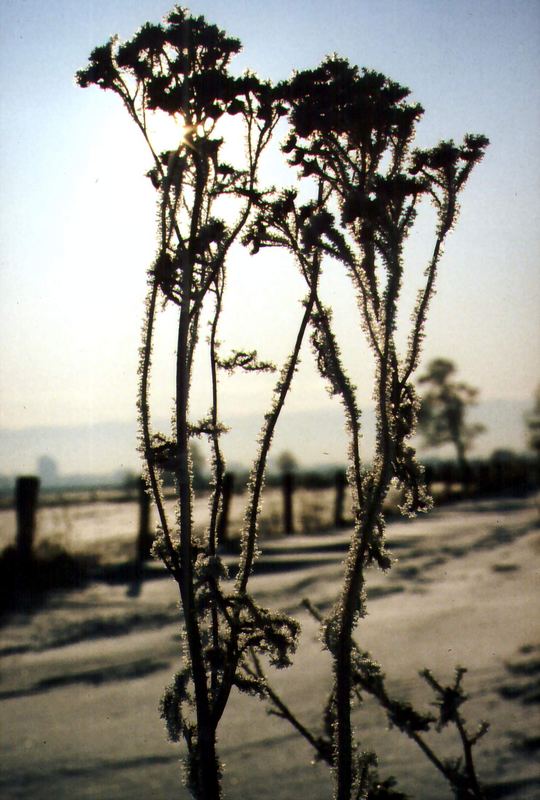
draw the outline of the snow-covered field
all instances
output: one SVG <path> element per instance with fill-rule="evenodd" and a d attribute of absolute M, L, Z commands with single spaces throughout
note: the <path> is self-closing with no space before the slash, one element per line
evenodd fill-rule
<path fill-rule="evenodd" d="M 138 527 L 139 507 L 137 501 L 113 502 L 103 499 L 92 502 L 58 505 L 44 505 L 37 510 L 36 545 L 46 541 L 61 545 L 69 552 L 75 554 L 85 553 L 98 556 L 104 562 L 133 557 Z M 333 505 L 335 493 L 333 489 L 310 490 L 298 488 L 294 496 L 294 524 L 297 531 L 318 531 L 321 525 L 328 528 L 332 523 L 334 511 Z M 268 488 L 265 492 L 265 499 L 261 522 L 261 532 L 274 537 L 282 531 L 283 519 L 283 499 L 280 489 Z M 233 494 L 229 516 L 229 535 L 234 538 L 241 530 L 247 498 L 246 494 Z M 16 517 L 14 509 L 0 509 L 0 549 L 14 543 L 16 530 Z M 203 494 L 195 497 L 194 510 L 194 521 L 196 529 L 202 533 L 207 525 L 209 496 Z M 174 520 L 175 502 L 172 498 L 166 500 L 165 504 L 169 518 Z M 157 515 L 153 512 L 155 523 Z"/>
<path fill-rule="evenodd" d="M 472 729 L 482 718 L 492 722 L 490 731 L 477 747 L 478 772 L 494 798 L 540 798 L 539 717 L 540 632 L 538 622 L 540 543 L 537 500 L 466 502 L 443 508 L 419 520 L 391 522 L 387 533 L 397 562 L 386 576 L 374 569 L 369 575 L 369 616 L 358 626 L 357 642 L 383 664 L 392 693 L 426 708 L 433 697 L 416 673 L 428 666 L 441 681 L 451 682 L 456 663 L 469 667 L 464 684 L 471 698 L 463 709 Z M 147 579 L 136 596 L 127 585 L 95 583 L 82 590 L 54 593 L 34 613 L 13 615 L 2 628 L 0 689 L 3 751 L 0 787 L 1 798 L 128 800 L 188 797 L 180 786 L 181 748 L 168 742 L 157 709 L 162 690 L 177 668 L 179 651 L 175 583 L 157 576 Z M 321 649 L 316 622 L 301 608 L 303 596 L 326 609 L 336 596 L 348 531 L 264 540 L 260 571 L 253 578 L 253 591 L 264 604 L 294 612 L 302 622 L 302 642 L 293 668 L 273 674 L 273 683 L 302 720 L 316 727 L 329 688 L 330 659 Z M 220 754 L 225 764 L 226 796 L 232 800 L 296 799 L 327 800 L 333 795 L 327 767 L 314 763 L 310 748 L 280 719 L 267 715 L 260 701 L 234 694 L 220 730 Z M 414 743 L 386 725 L 383 713 L 368 700 L 356 714 L 358 738 L 366 749 L 374 748 L 380 755 L 381 775 L 395 774 L 402 791 L 422 800 L 451 797 L 451 793 Z M 113 548 L 133 538 L 137 516 L 128 523 L 127 506 L 81 507 L 94 538 Z M 49 510 L 59 515 L 53 529 L 68 542 L 77 528 L 73 508 L 60 529 L 63 509 Z M 435 744 L 444 758 L 458 755 L 457 743 L 441 734 Z M 5 516 L 0 522 L 2 541 L 10 536 Z"/>

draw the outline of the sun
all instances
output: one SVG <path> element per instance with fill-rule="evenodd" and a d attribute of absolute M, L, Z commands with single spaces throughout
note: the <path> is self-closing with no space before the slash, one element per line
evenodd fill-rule
<path fill-rule="evenodd" d="M 146 125 L 149 138 L 156 152 L 161 152 L 174 150 L 178 150 L 185 143 L 188 129 L 181 114 L 165 114 L 161 111 L 152 112 L 146 113 Z"/>

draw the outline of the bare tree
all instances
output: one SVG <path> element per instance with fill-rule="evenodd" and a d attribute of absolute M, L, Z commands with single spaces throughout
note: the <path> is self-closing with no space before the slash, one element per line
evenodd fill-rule
<path fill-rule="evenodd" d="M 418 426 L 426 446 L 436 447 L 451 443 L 456 449 L 457 461 L 463 473 L 468 467 L 466 453 L 471 447 L 475 438 L 486 429 L 481 423 L 472 424 L 467 422 L 467 411 L 477 402 L 478 390 L 463 382 L 456 382 L 452 378 L 457 368 L 451 361 L 440 358 L 429 363 L 425 374 L 419 377 L 418 383 L 429 385 L 428 391 L 422 396 L 418 422 Z"/>

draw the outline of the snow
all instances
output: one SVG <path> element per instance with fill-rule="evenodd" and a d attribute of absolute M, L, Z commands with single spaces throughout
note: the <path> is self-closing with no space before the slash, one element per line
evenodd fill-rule
<path fill-rule="evenodd" d="M 497 787 L 494 797 L 540 798 L 540 770 L 533 757 L 538 746 L 538 670 L 540 634 L 537 613 L 540 554 L 537 505 L 532 500 L 466 502 L 439 509 L 420 520 L 389 523 L 388 536 L 396 562 L 388 574 L 371 569 L 368 578 L 368 617 L 359 624 L 355 639 L 382 664 L 392 693 L 428 709 L 433 696 L 416 673 L 428 666 L 440 681 L 451 683 L 456 663 L 469 667 L 464 686 L 471 697 L 463 710 L 472 730 L 482 718 L 492 722 L 490 731 L 477 747 L 477 767 L 482 780 Z M 145 580 L 137 597 L 129 594 L 127 586 L 94 583 L 81 590 L 55 593 L 30 614 L 16 613 L 4 623 L 1 654 L 1 680 L 3 768 L 0 780 L 0 794 L 7 798 L 91 798 L 143 800 L 150 798 L 188 798 L 187 792 L 180 787 L 181 747 L 168 743 L 157 709 L 162 690 L 177 668 L 179 656 L 177 594 L 175 584 L 168 577 Z M 306 725 L 317 728 L 330 681 L 330 658 L 321 648 L 317 624 L 300 604 L 304 596 L 327 611 L 337 595 L 348 531 L 262 541 L 261 567 L 252 580 L 252 591 L 263 604 L 294 612 L 302 622 L 301 644 L 293 667 L 272 673 L 272 683 Z M 313 753 L 283 720 L 267 715 L 261 701 L 234 693 L 219 731 L 219 752 L 224 763 L 226 797 L 235 800 L 295 799 L 330 800 L 332 779 L 325 765 L 312 764 Z M 358 737 L 365 749 L 373 747 L 380 753 L 381 775 L 395 774 L 402 790 L 421 800 L 451 797 L 451 793 L 416 746 L 397 730 L 389 730 L 383 713 L 368 699 L 355 713 Z M 458 753 L 455 743 L 442 734 L 436 743 L 445 758 Z"/>

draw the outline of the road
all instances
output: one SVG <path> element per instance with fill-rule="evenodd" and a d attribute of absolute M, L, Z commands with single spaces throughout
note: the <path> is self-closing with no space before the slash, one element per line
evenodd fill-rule
<path fill-rule="evenodd" d="M 32 614 L 15 617 L 4 627 L 1 652 L 2 756 L 0 791 L 2 798 L 124 800 L 189 797 L 180 784 L 181 749 L 167 741 L 157 709 L 164 686 L 169 682 L 180 659 L 175 586 L 168 578 L 146 581 L 136 598 L 123 586 L 92 585 L 81 591 L 56 594 Z M 387 576 L 373 570 L 369 577 L 369 615 L 358 628 L 357 640 L 383 664 L 393 693 L 428 707 L 431 697 L 416 673 L 428 665 L 441 680 L 451 681 L 454 666 L 460 662 L 470 669 L 465 681 L 472 700 L 464 707 L 471 726 L 483 718 L 490 719 L 493 728 L 478 746 L 479 775 L 492 786 L 492 798 L 540 798 L 540 770 L 533 761 L 539 745 L 538 714 L 540 656 L 537 606 L 540 553 L 537 507 L 533 501 L 487 502 L 441 508 L 425 519 L 392 523 L 387 531 L 397 561 Z M 296 612 L 302 623 L 302 642 L 293 668 L 273 673 L 272 683 L 306 724 L 316 727 L 330 683 L 331 664 L 318 639 L 317 624 L 299 605 L 303 595 L 327 609 L 336 595 L 348 531 L 333 534 L 291 537 L 264 545 L 260 571 L 253 579 L 253 590 L 262 603 Z M 308 745 L 255 699 L 234 694 L 220 730 L 219 751 L 224 763 L 226 796 L 232 800 L 296 799 L 327 800 L 332 796 L 330 775 L 325 765 L 315 764 Z M 397 775 L 401 789 L 422 800 L 451 797 L 451 793 L 413 743 L 395 730 L 388 731 L 383 713 L 368 701 L 356 712 L 357 730 L 363 747 L 376 749 L 381 755 L 381 773 Z M 441 735 L 436 742 L 445 757 L 457 754 L 454 741 Z"/>

